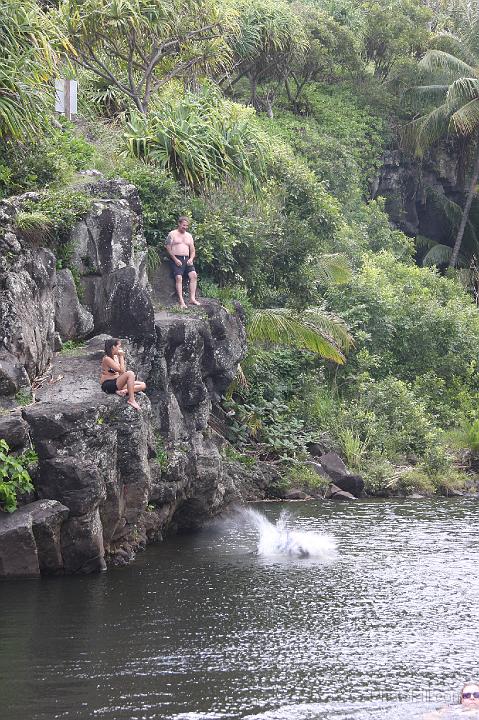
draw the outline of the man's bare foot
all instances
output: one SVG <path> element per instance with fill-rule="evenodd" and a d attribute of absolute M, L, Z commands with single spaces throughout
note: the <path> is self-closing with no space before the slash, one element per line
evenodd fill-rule
<path fill-rule="evenodd" d="M 189 304 L 192 305 L 200 306 L 202 304 L 199 302 L 195 299 L 190 299 Z"/>
<path fill-rule="evenodd" d="M 141 407 L 140 406 L 136 401 L 137 400 L 128 400 L 127 402 L 134 408 L 139 411 L 141 411 Z"/>
<path fill-rule="evenodd" d="M 125 397 L 128 393 L 128 389 L 126 388 L 125 388 L 121 390 L 117 390 L 116 393 L 118 395 L 121 397 Z"/>
<path fill-rule="evenodd" d="M 183 302 L 184 303 L 179 303 L 180 310 L 181 309 L 187 309 L 187 305 Z"/>

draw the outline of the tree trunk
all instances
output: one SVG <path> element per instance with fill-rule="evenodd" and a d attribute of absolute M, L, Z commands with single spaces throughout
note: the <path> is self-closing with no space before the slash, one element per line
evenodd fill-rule
<path fill-rule="evenodd" d="M 469 214 L 479 177 L 479 145 L 476 149 L 476 156 L 473 173 L 465 205 L 463 211 L 460 224 L 454 246 L 449 265 L 450 269 L 456 266 L 462 242 L 467 221 L 468 221 Z"/>

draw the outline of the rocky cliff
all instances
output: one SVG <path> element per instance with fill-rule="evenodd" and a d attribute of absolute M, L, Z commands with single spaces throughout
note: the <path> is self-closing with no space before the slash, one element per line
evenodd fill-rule
<path fill-rule="evenodd" d="M 23 198 L 0 202 L 0 434 L 15 453 L 32 445 L 38 455 L 38 466 L 33 474 L 34 492 L 12 516 L 0 512 L 0 575 L 91 572 L 104 569 L 109 562 L 127 563 L 136 551 L 170 531 L 192 529 L 223 509 L 237 494 L 233 479 L 224 473 L 214 431 L 209 426 L 211 410 L 231 381 L 245 350 L 245 336 L 241 311 L 230 314 L 216 302 L 204 300 L 201 308 L 181 313 L 162 307 L 172 291 L 168 274 L 161 270 L 150 287 L 146 271 L 146 245 L 142 229 L 141 208 L 136 188 L 122 181 L 101 181 L 87 188 L 93 199 L 90 213 L 74 227 L 69 240 L 73 249 L 71 268 L 57 271 L 54 251 L 27 241 L 15 229 L 15 215 L 21 210 Z M 126 338 L 127 362 L 147 384 L 147 394 L 140 394 L 140 414 L 119 397 L 102 394 L 97 381 L 105 334 Z M 84 339 L 81 345 L 58 352 L 64 341 Z M 78 277 L 83 291 L 78 298 Z"/>
<path fill-rule="evenodd" d="M 468 169 L 457 148 L 452 143 L 444 143 L 420 161 L 404 153 L 398 149 L 391 149 L 384 154 L 382 166 L 372 189 L 372 197 L 384 196 L 386 200 L 386 209 L 393 223 L 410 236 L 422 235 L 440 243 L 451 244 L 450 227 L 439 210 L 437 199 L 442 197 L 452 200 L 460 205 L 464 203 L 465 191 L 470 181 Z"/>

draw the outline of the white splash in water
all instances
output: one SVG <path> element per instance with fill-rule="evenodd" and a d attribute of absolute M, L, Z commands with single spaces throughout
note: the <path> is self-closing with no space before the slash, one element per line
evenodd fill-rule
<path fill-rule="evenodd" d="M 304 558 L 313 557 L 326 560 L 334 556 L 337 546 L 335 539 L 327 534 L 295 530 L 290 527 L 290 517 L 286 511 L 282 511 L 275 524 L 271 523 L 262 513 L 249 508 L 241 511 L 242 517 L 246 519 L 258 530 L 259 536 L 257 548 L 258 555 L 264 557 L 287 557 Z"/>

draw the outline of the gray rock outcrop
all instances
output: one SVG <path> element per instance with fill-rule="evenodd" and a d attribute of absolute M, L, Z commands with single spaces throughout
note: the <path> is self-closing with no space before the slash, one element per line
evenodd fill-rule
<path fill-rule="evenodd" d="M 29 388 L 31 382 L 48 369 L 60 340 L 80 339 L 96 332 L 108 332 L 116 336 L 142 337 L 154 335 L 154 314 L 146 269 L 146 243 L 143 232 L 140 201 L 136 188 L 125 181 L 100 181 L 82 188 L 92 196 L 92 207 L 84 219 L 79 221 L 71 232 L 68 242 L 74 250 L 70 265 L 77 273 L 82 286 L 80 302 L 70 269 L 56 270 L 56 259 L 52 250 L 29 241 L 16 227 L 15 219 L 26 201 L 34 202 L 39 196 L 34 193 L 0 201 L 0 396 L 15 395 L 21 388 Z"/>
<path fill-rule="evenodd" d="M 55 329 L 63 342 L 74 339 L 81 339 L 89 335 L 94 330 L 94 320 L 92 314 L 81 305 L 79 301 L 76 288 L 71 270 L 67 268 L 57 272 L 57 280 L 55 290 Z"/>
<path fill-rule="evenodd" d="M 53 500 L 40 500 L 24 506 L 11 515 L 0 513 L 0 576 L 37 576 L 43 573 L 55 574 L 63 571 L 63 561 L 61 549 L 60 536 L 62 525 L 68 514 L 68 508 Z"/>
<path fill-rule="evenodd" d="M 386 208 L 391 221 L 407 235 L 414 236 L 420 234 L 439 242 L 450 242 L 450 227 L 436 207 L 439 203 L 430 201 L 428 194 L 431 189 L 436 196 L 448 198 L 462 205 L 468 181 L 468 174 L 461 165 L 457 150 L 452 142 L 445 142 L 421 161 L 412 158 L 399 150 L 388 150 L 383 157 L 383 162 L 372 191 L 373 197 L 382 196 L 386 197 Z"/>
<path fill-rule="evenodd" d="M 148 283 L 147 268 L 147 248 L 142 225 L 141 203 L 136 188 L 125 181 L 100 181 L 88 187 L 89 192 L 97 198 L 106 198 L 95 200 L 88 216 L 77 224 L 72 233 L 71 240 L 74 250 L 72 265 L 80 275 L 84 294 L 84 304 L 93 316 L 95 332 L 108 332 L 116 336 L 142 337 L 154 334 L 154 311 Z"/>
<path fill-rule="evenodd" d="M 146 270 L 146 246 L 142 229 L 141 209 L 136 188 L 123 181 L 101 181 L 86 189 L 96 198 L 87 217 L 76 225 L 69 239 L 75 249 L 72 264 L 84 289 L 80 303 L 70 271 L 56 271 L 54 255 L 48 250 L 32 248 L 11 232 L 12 220 L 23 199 L 7 203 L 0 218 L 1 247 L 12 247 L 12 256 L 0 264 L 0 279 L 3 287 L 0 326 L 4 344 L 0 349 L 0 391 L 11 396 L 34 380 L 35 402 L 0 418 L 0 437 L 5 437 L 16 453 L 32 445 L 38 455 L 38 467 L 33 476 L 36 501 L 24 498 L 25 505 L 10 516 L 0 512 L 0 574 L 83 573 L 104 570 L 108 562 L 127 563 L 139 549 L 168 532 L 193 529 L 222 510 L 238 494 L 233 479 L 224 473 L 217 439 L 209 424 L 211 410 L 232 380 L 246 348 L 242 311 L 230 314 L 216 302 L 204 300 L 201 308 L 181 313 L 154 312 Z M 53 354 L 63 340 L 80 338 L 102 331 L 124 338 L 128 364 L 147 384 L 147 395 L 138 394 L 141 412 L 134 410 L 121 396 L 104 394 L 99 387 L 99 366 L 106 336 L 97 335 L 75 349 Z M 42 303 L 41 311 L 27 312 L 27 303 Z"/>

